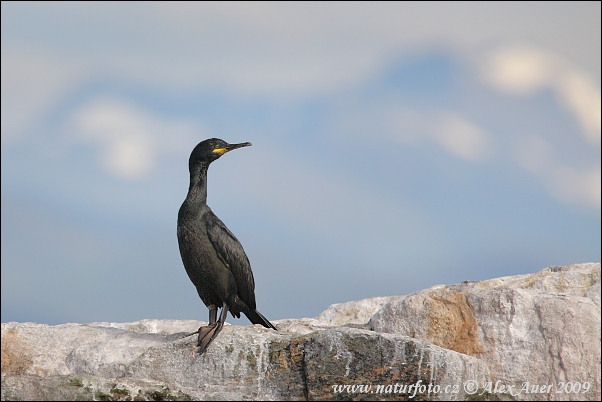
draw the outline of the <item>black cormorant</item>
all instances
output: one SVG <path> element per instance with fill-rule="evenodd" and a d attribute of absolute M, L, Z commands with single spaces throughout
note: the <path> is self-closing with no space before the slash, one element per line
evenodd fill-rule
<path fill-rule="evenodd" d="M 253 324 L 260 324 L 268 328 L 276 329 L 256 308 L 254 289 L 255 285 L 249 261 L 239 241 L 217 216 L 212 211 L 207 204 L 207 171 L 210 164 L 228 151 L 252 145 L 248 142 L 239 144 L 230 144 L 220 139 L 212 138 L 199 143 L 192 152 L 189 160 L 190 184 L 187 196 L 179 210 L 177 232 L 180 254 L 187 273 L 197 290 L 198 294 L 209 310 L 209 326 L 199 328 L 198 339 L 199 352 L 203 353 L 221 330 L 229 312 L 237 319 L 242 311 Z M 219 320 L 216 321 L 218 308 L 222 308 Z"/>

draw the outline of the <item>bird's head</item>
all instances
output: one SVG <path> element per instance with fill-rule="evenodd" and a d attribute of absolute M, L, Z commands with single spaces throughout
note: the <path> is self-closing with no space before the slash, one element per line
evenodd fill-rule
<path fill-rule="evenodd" d="M 220 139 L 212 138 L 200 142 L 192 151 L 189 161 L 189 166 L 191 170 L 196 166 L 203 164 L 207 166 L 212 162 L 220 157 L 224 154 L 232 150 L 253 145 L 249 142 L 234 144 L 230 144 Z"/>

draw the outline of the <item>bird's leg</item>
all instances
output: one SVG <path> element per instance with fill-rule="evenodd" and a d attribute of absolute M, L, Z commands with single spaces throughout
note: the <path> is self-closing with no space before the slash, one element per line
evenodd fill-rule
<path fill-rule="evenodd" d="M 216 306 L 212 306 L 209 310 L 209 326 L 211 326 L 215 324 L 217 319 L 217 308 Z"/>
<path fill-rule="evenodd" d="M 209 325 L 207 326 L 202 326 L 196 331 L 183 336 L 181 339 L 197 334 L 199 334 L 199 343 L 203 336 L 210 330 L 215 326 L 217 315 L 217 307 L 213 306 L 209 306 Z"/>
<path fill-rule="evenodd" d="M 228 305 L 224 302 L 222 308 L 220 316 L 220 318 L 217 322 L 217 325 L 215 330 L 209 341 L 209 343 L 214 340 L 222 329 L 226 319 L 227 319 L 227 316 L 229 309 Z"/>
<path fill-rule="evenodd" d="M 203 328 L 209 328 L 209 330 L 203 333 L 199 332 L 198 344 L 199 348 L 199 354 L 203 354 L 209 345 L 217 336 L 222 329 L 228 313 L 229 309 L 226 303 L 224 303 L 221 312 L 219 320 L 208 327 Z M 216 310 L 213 318 L 215 321 L 216 314 Z"/>

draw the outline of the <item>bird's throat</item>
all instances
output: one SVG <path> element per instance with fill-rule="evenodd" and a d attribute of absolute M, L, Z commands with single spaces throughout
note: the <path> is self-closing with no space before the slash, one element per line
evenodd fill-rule
<path fill-rule="evenodd" d="M 206 204 L 207 198 L 207 168 L 203 166 L 203 168 L 190 172 L 190 184 L 188 193 L 187 197 L 187 201 L 193 204 L 199 205 Z"/>

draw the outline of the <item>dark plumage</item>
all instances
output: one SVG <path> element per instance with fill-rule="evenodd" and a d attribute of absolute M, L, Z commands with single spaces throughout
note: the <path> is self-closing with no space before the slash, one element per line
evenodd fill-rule
<path fill-rule="evenodd" d="M 249 261 L 239 241 L 212 211 L 207 204 L 207 171 L 210 164 L 225 153 L 235 149 L 251 145 L 252 143 L 230 144 L 220 139 L 213 138 L 200 142 L 193 150 L 189 160 L 190 184 L 187 196 L 179 210 L 177 233 L 180 252 L 187 274 L 195 286 L 200 297 L 209 310 L 209 326 L 199 328 L 198 337 L 199 352 L 202 354 L 221 330 L 229 311 L 234 317 L 239 318 L 241 313 L 245 314 L 252 323 L 276 329 L 256 308 L 254 289 L 255 285 Z M 222 308 L 219 320 L 217 320 L 217 308 Z"/>

